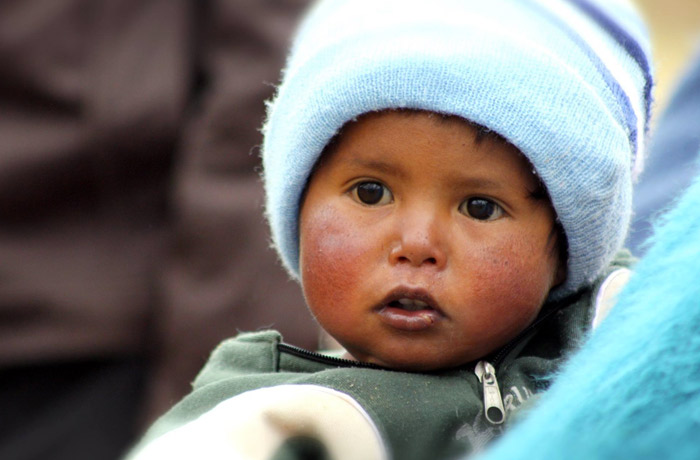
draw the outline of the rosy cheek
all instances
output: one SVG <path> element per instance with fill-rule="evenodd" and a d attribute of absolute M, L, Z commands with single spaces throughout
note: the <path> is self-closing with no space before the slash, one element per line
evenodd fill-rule
<path fill-rule="evenodd" d="M 509 244 L 489 248 L 480 253 L 478 268 L 474 276 L 475 282 L 475 290 L 482 299 L 489 299 L 490 313 L 500 317 L 504 324 L 510 322 L 517 323 L 530 320 L 536 315 L 545 299 L 550 287 L 550 278 L 546 266 L 546 259 L 530 247 L 527 243 L 515 240 Z"/>
<path fill-rule="evenodd" d="M 366 251 L 365 246 L 367 239 L 353 229 L 353 222 L 331 206 L 326 206 L 315 209 L 302 219 L 301 240 L 301 266 L 302 282 L 307 301 L 315 314 L 319 308 L 328 309 L 335 305 L 345 304 L 360 281 L 363 265 L 362 258 Z"/>

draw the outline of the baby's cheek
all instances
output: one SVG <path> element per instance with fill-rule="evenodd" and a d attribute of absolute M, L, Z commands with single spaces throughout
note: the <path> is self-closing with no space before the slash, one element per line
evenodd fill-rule
<path fill-rule="evenodd" d="M 511 244 L 500 248 L 492 248 L 489 252 L 487 257 L 482 257 L 478 278 L 483 290 L 483 295 L 492 299 L 494 306 L 499 305 L 503 313 L 513 318 L 529 318 L 538 312 L 549 291 L 550 285 L 550 277 L 548 273 L 547 260 L 525 246 L 516 244 Z"/>
<path fill-rule="evenodd" d="M 342 302 L 343 295 L 351 292 L 358 281 L 360 270 L 363 264 L 361 259 L 366 250 L 364 243 L 368 239 L 359 237 L 346 217 L 331 207 L 318 209 L 302 221 L 300 253 L 302 282 L 307 300 L 312 308 L 314 304 L 320 303 L 327 305 L 338 302 Z"/>

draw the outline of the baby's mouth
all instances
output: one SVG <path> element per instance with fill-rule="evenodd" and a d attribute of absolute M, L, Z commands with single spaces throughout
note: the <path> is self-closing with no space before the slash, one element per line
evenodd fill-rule
<path fill-rule="evenodd" d="M 412 312 L 416 311 L 425 310 L 434 310 L 428 303 L 417 299 L 403 298 L 389 302 L 387 305 L 394 308 L 397 308 Z"/>
<path fill-rule="evenodd" d="M 384 323 L 394 329 L 410 332 L 423 331 L 431 327 L 444 317 L 437 304 L 433 298 L 426 292 L 422 290 L 414 290 L 398 289 L 391 292 L 377 308 L 377 312 Z"/>

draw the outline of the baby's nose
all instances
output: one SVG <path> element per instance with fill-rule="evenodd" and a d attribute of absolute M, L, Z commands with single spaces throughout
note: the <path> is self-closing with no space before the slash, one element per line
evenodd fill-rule
<path fill-rule="evenodd" d="M 406 264 L 417 267 L 424 266 L 433 266 L 441 269 L 447 261 L 444 237 L 444 225 L 437 216 L 431 213 L 411 213 L 397 221 L 397 239 L 390 253 L 390 261 L 394 264 Z"/>

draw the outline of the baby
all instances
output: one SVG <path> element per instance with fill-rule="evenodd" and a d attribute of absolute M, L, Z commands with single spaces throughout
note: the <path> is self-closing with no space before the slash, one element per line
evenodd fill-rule
<path fill-rule="evenodd" d="M 540 0 L 434 0 L 328 0 L 317 3 L 299 29 L 278 93 L 269 108 L 263 155 L 268 217 L 275 245 L 287 270 L 301 283 L 309 308 L 320 324 L 345 349 L 338 355 L 310 352 L 284 343 L 274 330 L 242 335 L 220 344 L 194 384 L 194 391 L 158 422 L 135 451 L 134 458 L 227 458 L 440 459 L 476 451 L 501 432 L 509 415 L 533 394 L 546 388 L 546 379 L 605 314 L 612 296 L 628 276 L 629 255 L 621 250 L 630 218 L 632 176 L 640 169 L 650 101 L 651 78 L 644 27 L 628 1 Z"/>
<path fill-rule="evenodd" d="M 430 112 L 384 111 L 365 115 L 347 127 L 319 161 L 306 189 L 300 212 L 300 274 L 308 306 L 321 325 L 348 351 L 350 358 L 395 369 L 425 371 L 457 367 L 483 357 L 512 339 L 535 319 L 551 289 L 564 281 L 566 270 L 561 258 L 554 212 L 546 194 L 528 162 L 514 146 L 471 125 L 457 117 L 441 117 Z"/>

